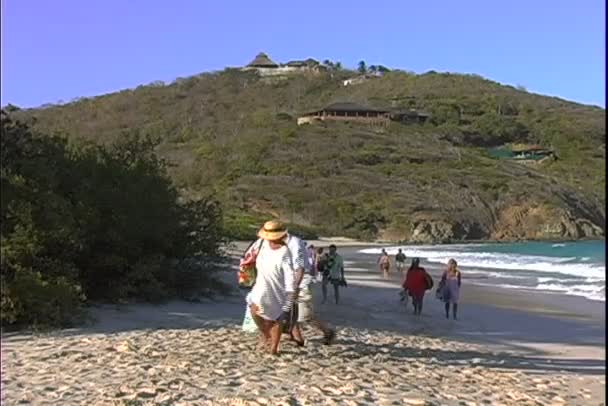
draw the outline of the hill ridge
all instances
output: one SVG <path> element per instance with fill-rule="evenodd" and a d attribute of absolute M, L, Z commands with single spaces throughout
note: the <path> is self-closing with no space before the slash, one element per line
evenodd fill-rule
<path fill-rule="evenodd" d="M 422 242 L 454 241 L 474 239 L 567 239 L 604 237 L 605 225 L 605 109 L 528 93 L 475 75 L 428 73 L 418 75 L 396 70 L 355 85 L 344 86 L 343 81 L 355 75 L 353 71 L 336 69 L 311 75 L 301 74 L 270 80 L 251 71 L 228 69 L 181 79 L 167 86 L 145 86 L 49 108 L 12 111 L 13 115 L 41 132 L 63 134 L 75 142 L 108 142 L 130 131 L 140 131 L 159 138 L 158 153 L 172 163 L 171 175 L 186 197 L 214 194 L 223 204 L 227 214 L 227 223 L 234 236 L 249 236 L 249 226 L 273 214 L 315 233 Z M 432 117 L 426 124 L 390 124 L 384 128 L 346 122 L 296 126 L 297 115 L 337 102 L 351 102 L 373 107 L 383 102 L 398 108 L 430 111 Z M 560 159 L 532 167 L 490 157 L 486 149 L 514 142 L 552 146 Z M 518 221 L 509 217 L 516 212 Z"/>

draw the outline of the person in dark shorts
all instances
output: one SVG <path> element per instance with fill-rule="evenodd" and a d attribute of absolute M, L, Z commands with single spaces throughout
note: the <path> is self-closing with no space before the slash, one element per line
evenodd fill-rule
<path fill-rule="evenodd" d="M 397 253 L 395 257 L 395 261 L 396 269 L 397 271 L 402 273 L 405 268 L 406 256 L 403 252 L 401 248 L 399 248 Z"/>
<path fill-rule="evenodd" d="M 334 290 L 334 295 L 335 303 L 339 304 L 339 287 L 344 285 L 345 281 L 344 274 L 344 265 L 342 257 L 337 252 L 337 247 L 332 244 L 329 248 L 329 255 L 327 256 L 327 260 L 324 267 L 324 274 L 322 288 L 323 286 L 323 303 L 325 303 L 327 296 L 327 289 L 326 287 L 328 283 L 332 283 Z"/>

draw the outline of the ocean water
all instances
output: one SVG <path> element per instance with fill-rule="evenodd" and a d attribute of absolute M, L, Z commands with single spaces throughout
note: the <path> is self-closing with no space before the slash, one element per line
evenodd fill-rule
<path fill-rule="evenodd" d="M 446 264 L 450 258 L 454 258 L 463 272 L 463 277 L 476 284 L 555 292 L 586 297 L 587 299 L 605 301 L 606 286 L 605 279 L 605 241 L 577 241 L 556 243 L 546 242 L 529 242 L 505 243 L 426 245 L 409 245 L 385 247 L 390 256 L 395 255 L 398 248 L 402 248 L 408 258 L 419 257 L 423 263 L 437 264 Z M 380 248 L 368 248 L 358 251 L 363 254 L 376 255 L 380 254 Z"/>

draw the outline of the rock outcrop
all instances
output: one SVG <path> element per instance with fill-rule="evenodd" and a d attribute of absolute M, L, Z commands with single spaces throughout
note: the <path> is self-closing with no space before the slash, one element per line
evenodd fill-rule
<path fill-rule="evenodd" d="M 493 208 L 492 216 L 483 215 L 466 217 L 461 214 L 439 213 L 432 215 L 414 215 L 409 229 L 404 230 L 386 229 L 379 234 L 379 238 L 384 241 L 407 241 L 413 243 L 446 243 L 462 241 L 481 240 L 511 241 L 516 240 L 570 240 L 600 238 L 605 237 L 605 226 L 602 222 L 604 218 L 603 214 L 592 207 L 567 207 L 555 207 L 547 203 L 540 203 L 533 201 L 506 204 L 499 208 Z"/>
<path fill-rule="evenodd" d="M 548 240 L 553 239 L 579 239 L 604 237 L 605 229 L 600 225 L 594 224 L 591 220 L 577 216 L 573 211 L 568 209 L 551 207 L 545 204 L 527 203 L 529 204 L 517 204 L 509 207 L 501 212 L 490 238 L 497 240 L 532 239 Z"/>

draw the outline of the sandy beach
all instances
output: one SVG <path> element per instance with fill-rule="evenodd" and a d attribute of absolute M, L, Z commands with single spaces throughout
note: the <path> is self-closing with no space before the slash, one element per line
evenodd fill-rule
<path fill-rule="evenodd" d="M 256 336 L 240 331 L 244 309 L 243 292 L 198 303 L 173 302 L 165 305 L 98 306 L 92 310 L 97 322 L 89 326 L 38 335 L 20 333 L 2 334 L 2 404 L 183 405 L 475 405 L 605 405 L 605 304 L 580 298 L 464 285 L 459 321 L 445 320 L 441 303 L 428 293 L 422 317 L 416 317 L 398 301 L 398 276 L 386 280 L 356 253 L 350 240 L 339 249 L 348 263 L 347 276 L 349 287 L 343 290 L 341 304 L 320 303 L 320 284 L 314 284 L 316 308 L 321 317 L 337 327 L 338 335 L 335 345 L 323 346 L 319 332 L 306 328 L 307 345 L 301 349 L 284 339 L 279 357 L 256 353 Z M 234 271 L 227 271 L 223 277 L 234 282 Z M 242 250 L 242 243 L 234 245 L 232 253 Z M 436 277 L 440 269 L 430 269 Z"/>

